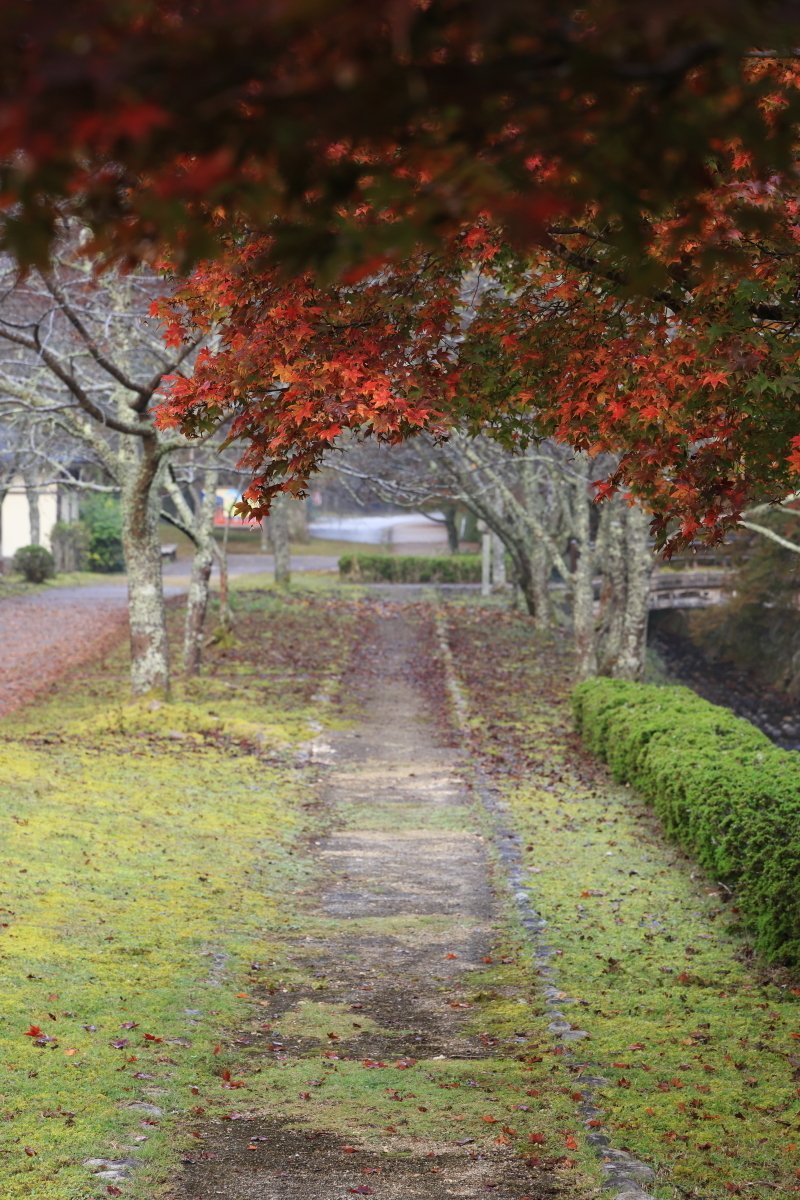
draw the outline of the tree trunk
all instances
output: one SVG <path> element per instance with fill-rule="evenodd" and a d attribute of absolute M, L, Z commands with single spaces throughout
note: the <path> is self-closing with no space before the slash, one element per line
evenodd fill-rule
<path fill-rule="evenodd" d="M 507 587 L 507 580 L 504 541 L 493 531 L 491 538 L 492 570 L 492 582 L 493 590 L 502 591 Z"/>
<path fill-rule="evenodd" d="M 522 594 L 528 614 L 532 617 L 535 629 L 541 633 L 550 628 L 551 619 L 551 602 L 548 583 L 550 565 L 545 547 L 535 537 L 525 545 L 509 544 L 508 549 L 512 559 L 515 581 Z"/>
<path fill-rule="evenodd" d="M 214 558 L 213 522 L 215 509 L 215 474 L 209 471 L 203 474 L 203 493 L 195 515 L 195 527 L 196 541 L 188 596 L 184 630 L 183 665 L 185 674 L 190 677 L 198 672 L 202 656 L 203 634 L 209 601 L 210 581 Z"/>
<path fill-rule="evenodd" d="M 537 538 L 533 542 L 530 555 L 531 563 L 531 586 L 535 609 L 535 625 L 538 631 L 542 632 L 550 628 L 552 620 L 551 595 L 549 586 L 551 565 L 547 550 L 541 540 Z"/>
<path fill-rule="evenodd" d="M 131 688 L 136 696 L 153 692 L 167 696 L 169 689 L 169 668 L 159 529 L 159 466 L 153 443 L 144 445 L 141 460 L 127 462 L 121 472 L 121 497 L 123 522 L 122 537 L 127 571 L 131 652 Z"/>
<path fill-rule="evenodd" d="M 226 636 L 230 635 L 232 628 L 232 613 L 230 605 L 228 560 L 227 551 L 227 536 L 224 534 L 222 546 L 214 542 L 214 551 L 217 559 L 220 583 L 219 606 L 219 623 L 222 634 Z"/>
<path fill-rule="evenodd" d="M 291 580 L 291 551 L 289 525 L 289 513 L 288 508 L 290 501 L 288 496 L 278 492 L 273 499 L 269 519 L 269 529 L 274 558 L 274 576 L 276 584 L 283 587 L 288 586 Z"/>
<path fill-rule="evenodd" d="M 536 529 L 536 523 L 546 516 L 546 504 L 539 481 L 530 462 L 523 462 L 521 470 L 523 508 L 527 515 L 525 533 L 524 556 L 527 564 L 526 577 L 527 582 L 523 589 L 528 610 L 534 618 L 535 627 L 539 633 L 549 629 L 552 621 L 552 599 L 549 586 L 552 563 L 546 545 Z"/>
<path fill-rule="evenodd" d="M 30 545 L 41 545 L 41 520 L 38 485 L 33 481 L 25 477 L 24 483 L 29 513 L 30 539 Z"/>
<path fill-rule="evenodd" d="M 602 575 L 600 595 L 600 610 L 597 623 L 598 673 L 613 675 L 622 650 L 628 587 L 627 573 L 624 502 L 621 497 L 615 496 L 603 502 L 600 511 L 600 521 L 597 540 L 598 565 Z"/>
<path fill-rule="evenodd" d="M 649 534 L 649 517 L 638 505 L 627 509 L 626 516 L 626 542 L 627 592 L 620 652 L 613 671 L 614 677 L 637 680 L 642 677 L 646 663 L 646 652 L 649 610 L 650 581 L 654 563 Z"/>
<path fill-rule="evenodd" d="M 534 620 L 535 624 L 538 624 L 538 606 L 536 600 L 536 596 L 527 556 L 523 556 L 512 550 L 513 574 L 514 587 L 518 587 L 522 595 L 528 613 Z"/>
<path fill-rule="evenodd" d="M 0 574 L 4 574 L 6 566 L 3 551 L 3 509 L 9 489 L 9 484 L 4 484 L 0 489 Z"/>
<path fill-rule="evenodd" d="M 455 554 L 459 553 L 460 541 L 458 527 L 458 514 L 456 506 L 451 504 L 445 504 L 442 507 L 450 554 Z"/>
<path fill-rule="evenodd" d="M 590 499 L 588 492 L 588 462 L 582 454 L 575 459 L 576 470 L 581 470 L 581 477 L 574 482 L 575 496 L 575 535 L 578 541 L 579 555 L 572 578 L 573 630 L 579 679 L 596 675 L 597 669 L 593 584 L 593 560 L 591 544 Z"/>

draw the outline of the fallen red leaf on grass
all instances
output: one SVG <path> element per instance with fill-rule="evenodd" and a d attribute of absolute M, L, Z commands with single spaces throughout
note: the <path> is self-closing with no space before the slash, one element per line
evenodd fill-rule
<path fill-rule="evenodd" d="M 223 1081 L 222 1086 L 230 1089 L 243 1088 L 247 1086 L 245 1082 L 241 1080 L 233 1080 L 230 1069 L 225 1068 L 221 1073 L 221 1077 Z"/>

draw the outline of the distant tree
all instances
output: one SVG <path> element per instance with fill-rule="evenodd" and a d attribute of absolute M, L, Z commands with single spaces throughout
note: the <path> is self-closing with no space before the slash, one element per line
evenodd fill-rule
<path fill-rule="evenodd" d="M 654 558 L 646 512 L 619 495 L 599 506 L 594 503 L 589 460 L 549 441 L 517 455 L 505 450 L 489 437 L 456 432 L 440 445 L 424 435 L 399 448 L 357 447 L 330 460 L 335 468 L 353 481 L 354 491 L 411 507 L 457 501 L 487 525 L 508 553 L 528 610 L 539 629 L 547 629 L 558 614 L 557 598 L 565 592 L 579 675 L 601 673 L 628 678 L 640 678 L 645 661 L 650 579 Z M 564 588 L 561 592 L 551 586 L 554 571 Z"/>
<path fill-rule="evenodd" d="M 142 269 L 126 275 L 108 272 L 97 278 L 72 237 L 60 248 L 48 271 L 34 271 L 20 278 L 10 258 L 2 263 L 3 300 L 0 304 L 0 411 L 44 424 L 61 439 L 61 452 L 42 456 L 56 476 L 75 484 L 65 466 L 64 446 L 93 459 L 108 482 L 84 482 L 83 487 L 118 492 L 121 504 L 123 547 L 128 578 L 133 692 L 167 691 L 169 677 L 159 524 L 162 494 L 171 460 L 188 446 L 180 433 L 162 434 L 152 419 L 164 376 L 186 369 L 193 351 L 192 344 L 170 352 L 163 346 L 157 325 L 147 319 L 151 302 L 165 287 L 160 276 Z"/>

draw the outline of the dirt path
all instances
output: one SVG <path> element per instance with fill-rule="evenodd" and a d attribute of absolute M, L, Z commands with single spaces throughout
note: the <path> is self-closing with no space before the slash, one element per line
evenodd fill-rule
<path fill-rule="evenodd" d="M 261 1070 L 268 1074 L 266 1111 L 245 1111 L 201 1127 L 202 1153 L 189 1156 L 174 1195 L 182 1200 L 346 1200 L 349 1195 L 374 1195 L 377 1200 L 441 1200 L 445 1197 L 527 1200 L 561 1196 L 579 1200 L 598 1194 L 579 1170 L 531 1171 L 512 1144 L 521 1132 L 508 1126 L 537 1120 L 525 1095 L 525 1000 L 507 983 L 493 997 L 510 1007 L 521 1030 L 512 1029 L 509 1046 L 475 1026 L 474 989 L 483 985 L 499 941 L 508 935 L 501 903 L 492 888 L 492 862 L 448 730 L 441 725 L 442 695 L 431 693 L 432 624 L 388 605 L 358 659 L 360 665 L 352 682 L 363 715 L 354 726 L 334 736 L 320 800 L 337 825 L 315 847 L 324 884 L 309 906 L 291 952 L 299 968 L 311 971 L 310 985 L 270 999 Z M 253 1041 L 253 1029 L 242 1033 L 239 1042 Z"/>

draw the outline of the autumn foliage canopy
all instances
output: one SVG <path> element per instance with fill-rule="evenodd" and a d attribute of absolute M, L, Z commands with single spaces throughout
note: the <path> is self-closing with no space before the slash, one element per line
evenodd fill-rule
<path fill-rule="evenodd" d="M 9 1 L 0 17 L 0 191 L 5 245 L 24 263 L 43 260 L 60 221 L 75 216 L 93 232 L 92 250 L 126 265 L 163 256 L 189 277 L 158 310 L 172 338 L 212 335 L 193 380 L 173 382 L 162 419 L 192 432 L 226 419 L 255 477 L 246 499 L 258 514 L 276 486 L 298 491 L 342 430 L 393 440 L 425 427 L 443 435 L 453 424 L 488 427 L 512 445 L 550 433 L 590 453 L 613 451 L 621 463 L 609 486 L 629 486 L 651 506 L 662 537 L 718 536 L 752 498 L 778 498 L 796 486 L 800 447 L 796 409 L 797 233 L 796 132 L 800 101 L 794 55 L 800 32 L 792 11 L 742 2 L 651 6 L 620 0 L 559 12 L 534 0 L 385 0 L 371 5 L 335 0 L 300 3 L 77 0 L 71 5 Z"/>
<path fill-rule="evenodd" d="M 365 275 L 323 286 L 311 273 L 287 281 L 272 263 L 269 246 L 256 239 L 235 241 L 228 253 L 203 266 L 159 310 L 175 340 L 215 328 L 219 344 L 204 354 L 192 378 L 174 380 L 163 419 L 196 433 L 229 418 L 231 436 L 246 442 L 245 461 L 255 475 L 246 499 L 257 514 L 277 486 L 298 491 L 344 429 L 397 441 L 423 428 L 443 434 L 455 423 L 489 430 L 512 447 L 549 434 L 591 454 L 612 453 L 620 463 L 612 478 L 598 482 L 598 496 L 617 485 L 632 490 L 650 505 L 661 541 L 721 536 L 753 498 L 780 498 L 795 487 L 800 467 L 800 430 L 797 417 L 797 244 L 800 231 L 798 200 L 778 177 L 766 183 L 753 181 L 747 156 L 739 152 L 724 183 L 706 193 L 706 217 L 699 232 L 675 218 L 651 222 L 646 285 L 629 286 L 643 259 L 632 263 L 610 231 L 590 219 L 550 226 L 547 241 L 523 254 L 486 218 L 442 241 L 438 253 L 422 249 L 400 261 L 384 259 Z"/>

